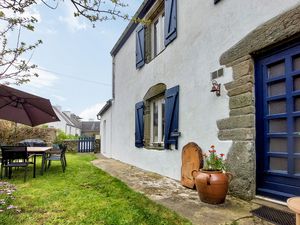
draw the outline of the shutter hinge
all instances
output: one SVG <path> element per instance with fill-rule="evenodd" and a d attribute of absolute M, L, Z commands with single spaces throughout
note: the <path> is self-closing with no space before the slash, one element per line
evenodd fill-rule
<path fill-rule="evenodd" d="M 181 136 L 181 132 L 176 131 L 172 131 L 174 132 L 171 132 L 170 136 L 173 137 L 177 137 Z"/>

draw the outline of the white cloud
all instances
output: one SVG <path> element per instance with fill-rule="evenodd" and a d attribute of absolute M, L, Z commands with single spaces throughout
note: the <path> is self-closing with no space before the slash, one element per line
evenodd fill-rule
<path fill-rule="evenodd" d="M 58 95 L 53 95 L 51 96 L 57 100 L 63 102 L 61 101 L 66 101 L 67 99 L 65 97 Z"/>
<path fill-rule="evenodd" d="M 101 109 L 106 103 L 105 102 L 103 103 L 98 103 L 89 107 L 82 111 L 79 115 L 79 116 L 84 119 L 81 120 L 86 121 L 87 121 L 91 119 L 95 120 L 97 119 L 97 115 Z"/>
<path fill-rule="evenodd" d="M 35 7 L 34 9 L 34 5 L 32 8 L 30 8 L 20 15 L 22 15 L 24 17 L 29 17 L 27 18 L 33 17 L 38 20 L 39 24 L 42 20 L 42 19 L 41 15 Z"/>
<path fill-rule="evenodd" d="M 33 72 L 36 72 L 40 75 L 37 77 L 32 77 L 30 78 L 30 82 L 24 85 L 31 87 L 29 86 L 36 88 L 52 87 L 59 78 L 57 76 L 50 72 L 42 70 L 38 70 Z"/>
<path fill-rule="evenodd" d="M 66 7 L 66 16 L 59 16 L 59 20 L 64 23 L 66 23 L 69 28 L 72 32 L 74 32 L 87 29 L 87 27 L 86 23 L 82 22 L 80 18 L 78 17 L 74 17 L 74 9 L 70 3 L 66 2 L 64 2 Z"/>

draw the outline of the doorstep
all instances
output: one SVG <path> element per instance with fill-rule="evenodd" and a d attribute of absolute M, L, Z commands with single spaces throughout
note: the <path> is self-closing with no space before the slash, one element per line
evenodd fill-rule
<path fill-rule="evenodd" d="M 279 201 L 272 199 L 261 196 L 255 196 L 255 198 L 250 202 L 252 202 L 261 206 L 265 206 L 276 209 L 287 212 L 292 213 L 294 213 L 287 207 L 287 203 L 285 202 Z"/>
<path fill-rule="evenodd" d="M 220 205 L 212 205 L 204 203 L 200 201 L 196 190 L 186 188 L 181 185 L 180 182 L 170 178 L 159 175 L 113 159 L 107 158 L 100 154 L 97 154 L 98 159 L 94 160 L 92 163 L 97 167 L 105 171 L 111 175 L 121 180 L 131 188 L 138 192 L 142 193 L 152 200 L 170 209 L 175 211 L 180 215 L 190 220 L 193 224 L 206 225 L 212 225 L 225 224 L 229 225 L 236 220 L 238 225 L 253 225 L 257 224 L 264 225 L 268 225 L 272 224 L 255 217 L 253 217 L 250 211 L 260 207 L 260 204 L 253 202 L 248 202 L 228 195 L 225 203 Z"/>

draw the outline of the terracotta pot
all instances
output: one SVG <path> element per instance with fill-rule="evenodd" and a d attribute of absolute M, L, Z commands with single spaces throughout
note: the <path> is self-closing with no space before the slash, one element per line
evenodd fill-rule
<path fill-rule="evenodd" d="M 203 170 L 198 171 L 194 170 L 192 174 L 195 180 L 196 188 L 201 201 L 206 203 L 213 204 L 219 204 L 224 203 L 228 190 L 229 183 L 232 179 L 232 174 L 230 173 L 224 173 L 221 171 L 201 171 Z"/>

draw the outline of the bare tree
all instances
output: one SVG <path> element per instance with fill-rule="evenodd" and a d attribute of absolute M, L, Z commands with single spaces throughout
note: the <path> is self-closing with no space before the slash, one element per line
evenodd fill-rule
<path fill-rule="evenodd" d="M 21 41 L 21 36 L 22 30 L 34 31 L 35 24 L 38 22 L 37 18 L 30 16 L 24 16 L 25 12 L 38 3 L 38 0 L 0 0 L 0 79 L 0 83 L 7 84 L 21 84 L 30 81 L 30 77 L 39 75 L 31 71 L 38 66 L 30 63 L 30 61 L 34 49 L 43 42 L 38 39 L 35 43 L 29 44 Z M 130 17 L 126 14 L 122 13 L 122 8 L 128 5 L 119 0 L 39 0 L 47 7 L 54 10 L 63 4 L 63 2 L 68 1 L 74 6 L 74 16 L 79 17 L 80 16 L 89 20 L 94 27 L 96 22 L 100 22 L 108 20 L 114 20 L 118 18 L 127 20 Z M 8 38 L 9 35 L 14 35 L 16 38 Z"/>

